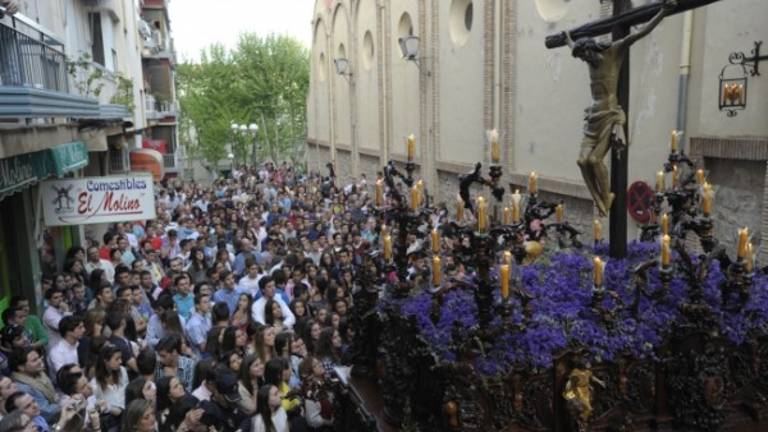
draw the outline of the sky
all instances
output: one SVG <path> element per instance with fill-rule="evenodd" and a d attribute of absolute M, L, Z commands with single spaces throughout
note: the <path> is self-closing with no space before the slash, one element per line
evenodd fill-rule
<path fill-rule="evenodd" d="M 199 60 L 201 50 L 216 42 L 221 43 L 228 48 L 235 48 L 240 33 L 254 32 L 261 36 L 275 33 L 293 36 L 309 48 L 311 44 L 311 21 L 315 0 L 171 0 L 169 4 L 172 36 L 179 61 L 189 60 L 194 61 Z"/>

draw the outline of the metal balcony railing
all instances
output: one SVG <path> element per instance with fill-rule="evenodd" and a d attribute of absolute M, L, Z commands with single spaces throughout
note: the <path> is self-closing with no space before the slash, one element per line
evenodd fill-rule
<path fill-rule="evenodd" d="M 175 154 L 171 153 L 169 154 L 164 154 L 163 157 L 164 167 L 167 168 L 174 168 L 176 167 L 176 163 Z"/>
<path fill-rule="evenodd" d="M 61 51 L 52 47 L 44 42 L 44 36 L 39 40 L 4 24 L 0 24 L 0 85 L 5 86 L 25 87 L 62 92 L 69 92 L 66 57 Z"/>

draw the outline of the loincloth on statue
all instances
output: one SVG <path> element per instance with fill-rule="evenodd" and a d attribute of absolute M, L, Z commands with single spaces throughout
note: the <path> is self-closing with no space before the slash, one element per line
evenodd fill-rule
<path fill-rule="evenodd" d="M 585 109 L 584 139 L 582 146 L 588 146 L 593 147 L 599 142 L 609 137 L 615 125 L 619 125 L 623 126 L 626 122 L 626 116 L 623 110 L 619 107 L 604 110 L 594 111 L 594 107 Z"/>

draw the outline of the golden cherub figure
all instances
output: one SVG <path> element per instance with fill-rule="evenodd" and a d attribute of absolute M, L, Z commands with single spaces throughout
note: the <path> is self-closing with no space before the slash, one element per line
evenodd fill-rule
<path fill-rule="evenodd" d="M 573 368 L 569 375 L 565 388 L 563 392 L 563 397 L 566 401 L 568 409 L 576 419 L 580 431 L 587 431 L 593 410 L 592 403 L 593 398 L 592 393 L 593 389 L 591 383 L 594 382 L 598 384 L 602 387 L 605 387 L 605 383 L 594 376 L 591 370 L 591 366 L 588 362 L 578 367 Z"/>

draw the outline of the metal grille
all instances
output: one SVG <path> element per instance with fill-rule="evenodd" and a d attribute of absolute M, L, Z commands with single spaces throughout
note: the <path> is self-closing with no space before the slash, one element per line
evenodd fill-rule
<path fill-rule="evenodd" d="M 5 25 L 0 24 L 0 85 L 9 86 L 20 86 L 65 92 L 69 90 L 68 84 L 66 58 L 62 52 L 52 48 L 44 43 Z"/>
<path fill-rule="evenodd" d="M 129 163 L 128 156 L 128 152 L 123 149 L 119 149 L 110 148 L 108 153 L 109 155 L 109 162 L 110 172 L 115 173 L 120 172 L 124 172 L 128 171 Z"/>
<path fill-rule="evenodd" d="M 163 155 L 164 167 L 167 168 L 175 168 L 176 166 L 175 158 L 175 154 L 171 153 L 172 154 L 165 154 Z"/>

